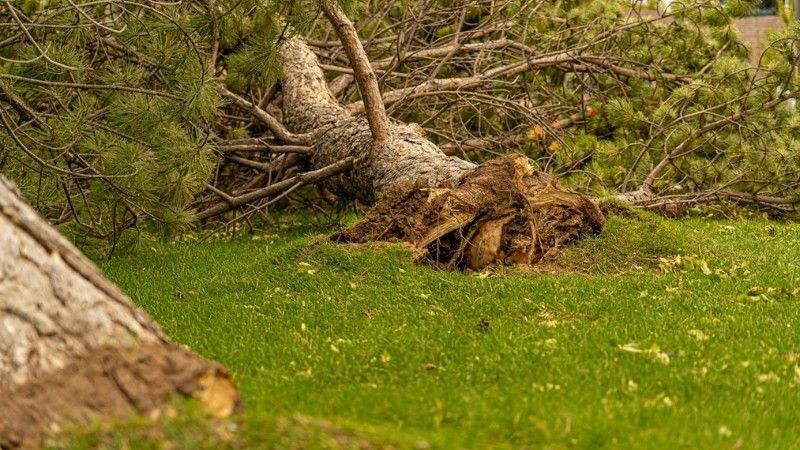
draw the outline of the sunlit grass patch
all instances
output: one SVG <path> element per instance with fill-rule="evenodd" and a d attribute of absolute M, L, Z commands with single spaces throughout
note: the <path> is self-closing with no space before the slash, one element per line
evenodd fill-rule
<path fill-rule="evenodd" d="M 800 332 L 798 328 L 800 231 L 796 225 L 762 222 L 668 221 L 649 216 L 629 218 L 612 217 L 604 234 L 565 251 L 559 268 L 541 273 L 501 268 L 470 274 L 441 271 L 413 264 L 410 249 L 394 245 L 341 246 L 319 239 L 328 229 L 278 230 L 253 239 L 166 244 L 116 257 L 103 268 L 178 341 L 231 368 L 246 404 L 242 428 L 255 432 L 238 443 L 256 449 L 273 435 L 257 426 L 300 416 L 369 434 L 369 442 L 396 443 L 400 449 L 423 443 L 435 448 L 517 448 L 521 447 L 584 448 L 792 448 L 800 445 L 795 429 L 800 419 Z"/>

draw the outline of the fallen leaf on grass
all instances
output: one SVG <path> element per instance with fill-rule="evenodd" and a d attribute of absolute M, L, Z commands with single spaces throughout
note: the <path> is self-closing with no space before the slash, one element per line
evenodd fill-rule
<path fill-rule="evenodd" d="M 709 339 L 709 336 L 702 331 L 697 329 L 693 329 L 688 331 L 688 334 L 698 341 L 705 341 Z"/>
<path fill-rule="evenodd" d="M 668 354 L 664 352 L 656 345 L 654 345 L 647 349 L 642 349 L 638 343 L 633 342 L 618 346 L 618 348 L 623 351 L 630 353 L 646 355 L 665 365 L 670 364 L 670 358 Z"/>

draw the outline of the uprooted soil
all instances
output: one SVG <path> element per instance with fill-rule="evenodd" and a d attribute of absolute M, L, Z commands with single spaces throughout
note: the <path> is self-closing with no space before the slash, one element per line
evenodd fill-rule
<path fill-rule="evenodd" d="M 225 416 L 238 406 L 238 395 L 225 369 L 216 364 L 208 363 L 179 347 L 158 343 L 126 348 L 103 348 L 77 359 L 63 368 L 31 381 L 9 392 L 0 393 L 0 450 L 37 448 L 44 437 L 66 424 L 86 422 L 95 418 L 115 418 L 128 417 L 134 414 L 148 414 L 168 404 L 173 395 L 194 396 L 215 415 Z"/>
<path fill-rule="evenodd" d="M 512 155 L 487 162 L 453 185 L 432 187 L 420 182 L 399 184 L 392 187 L 359 223 L 334 235 L 333 240 L 340 242 L 398 241 L 411 243 L 417 250 L 419 261 L 443 268 L 479 270 L 491 264 L 533 264 L 552 258 L 565 246 L 583 237 L 600 233 L 606 218 L 594 202 L 577 192 L 559 186 L 554 178 L 531 167 L 527 158 L 521 155 Z"/>

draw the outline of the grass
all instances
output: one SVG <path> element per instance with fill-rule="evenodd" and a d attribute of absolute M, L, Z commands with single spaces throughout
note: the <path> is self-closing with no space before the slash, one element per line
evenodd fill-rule
<path fill-rule="evenodd" d="M 800 302 L 799 279 L 800 227 L 790 224 L 688 220 L 670 223 L 644 215 L 634 219 L 613 218 L 602 235 L 569 250 L 561 261 L 537 272 L 506 268 L 480 274 L 449 273 L 413 265 L 408 251 L 396 245 L 338 246 L 317 239 L 326 230 L 298 228 L 232 241 L 163 244 L 119 256 L 102 266 L 105 272 L 160 323 L 172 338 L 229 367 L 240 387 L 246 410 L 240 421 L 244 430 L 231 446 L 259 448 L 357 447 L 365 442 L 407 448 L 798 448 L 800 417 Z M 343 433 L 366 441 L 337 439 Z"/>

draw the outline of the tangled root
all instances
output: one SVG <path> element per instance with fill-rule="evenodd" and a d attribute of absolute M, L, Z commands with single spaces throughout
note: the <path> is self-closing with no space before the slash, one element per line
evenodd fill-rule
<path fill-rule="evenodd" d="M 512 155 L 490 161 L 480 166 L 453 186 L 430 187 L 421 183 L 406 183 L 395 186 L 387 192 L 363 220 L 333 236 L 336 242 L 401 241 L 411 243 L 419 252 L 418 260 L 442 268 L 480 270 L 491 264 L 533 264 L 557 254 L 560 248 L 585 236 L 600 233 L 605 222 L 604 214 L 590 199 L 576 192 L 560 187 L 552 177 L 531 167 L 527 158 L 521 155 Z"/>

